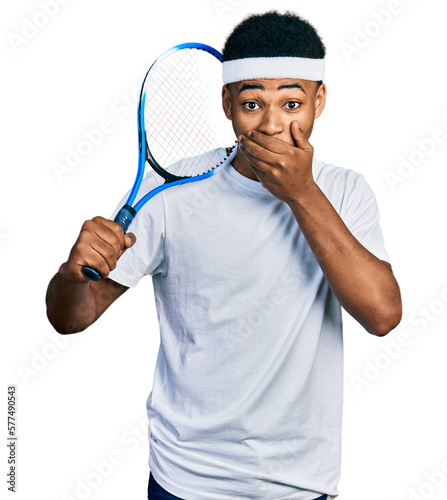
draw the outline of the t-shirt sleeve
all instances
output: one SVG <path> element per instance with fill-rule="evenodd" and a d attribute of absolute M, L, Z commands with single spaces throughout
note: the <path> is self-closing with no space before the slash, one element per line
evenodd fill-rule
<path fill-rule="evenodd" d="M 340 215 L 346 225 L 357 240 L 368 250 L 381 260 L 391 262 L 385 249 L 383 235 L 380 226 L 380 216 L 376 198 L 372 190 L 361 174 L 350 171 L 349 175 L 351 178 L 345 191 L 340 211 Z"/>
<path fill-rule="evenodd" d="M 151 199 L 140 209 L 128 230 L 128 232 L 134 233 L 136 237 L 136 242 L 133 247 L 127 250 L 117 262 L 117 267 L 109 274 L 109 278 L 127 287 L 135 287 L 142 278 L 147 275 L 154 275 L 163 272 L 165 264 L 164 244 L 165 238 L 165 222 L 163 198 L 159 193 Z M 159 184 L 156 179 L 151 176 L 145 178 L 142 183 L 140 190 L 141 193 L 146 193 L 150 191 Z M 115 211 L 112 218 L 122 206 L 126 198 L 124 198 L 122 202 Z"/>

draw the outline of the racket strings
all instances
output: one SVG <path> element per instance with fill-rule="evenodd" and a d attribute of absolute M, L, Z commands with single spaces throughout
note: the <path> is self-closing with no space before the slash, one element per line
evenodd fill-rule
<path fill-rule="evenodd" d="M 156 140 L 157 148 L 154 153 L 158 156 L 162 154 L 161 159 L 165 165 L 174 162 L 177 158 L 172 148 L 166 149 L 166 141 L 174 137 L 181 138 L 185 136 L 190 127 L 196 127 L 196 138 L 200 140 L 201 144 L 211 148 L 214 143 L 206 138 L 212 137 L 212 130 L 210 126 L 210 117 L 212 110 L 204 109 L 202 102 L 206 102 L 207 96 L 202 94 L 202 101 L 199 97 L 199 93 L 208 91 L 203 86 L 203 82 L 195 80 L 194 65 L 191 56 L 188 54 L 180 59 L 180 64 L 175 67 L 171 64 L 169 68 L 165 65 L 160 72 L 164 82 L 158 89 L 158 111 L 155 116 L 158 120 L 159 128 L 162 123 L 165 127 L 161 128 L 165 133 L 160 135 Z M 177 140 L 177 145 L 177 151 L 183 158 L 191 156 L 197 153 L 195 141 Z M 187 161 L 181 174 L 188 175 L 188 165 Z M 182 108 L 178 114 L 174 114 L 180 105 Z M 172 108 L 167 110 L 166 105 Z M 182 149 L 178 151 L 178 146 Z M 180 122 L 179 116 L 182 118 Z"/>
<path fill-rule="evenodd" d="M 179 177 L 187 177 L 199 175 L 216 167 L 222 160 L 222 152 L 216 156 L 219 161 L 215 165 L 216 155 L 207 155 L 209 162 L 204 165 L 202 155 L 217 148 L 225 148 L 234 142 L 234 133 L 222 110 L 220 93 L 221 83 L 221 63 L 213 56 L 203 51 L 195 49 L 188 49 L 176 52 L 170 55 L 150 71 L 146 83 L 145 125 L 148 147 L 153 157 L 164 170 Z"/>

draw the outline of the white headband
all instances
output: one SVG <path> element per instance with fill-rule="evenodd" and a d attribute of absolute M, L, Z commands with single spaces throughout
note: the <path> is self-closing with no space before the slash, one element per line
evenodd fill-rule
<path fill-rule="evenodd" d="M 314 81 L 320 81 L 324 79 L 325 69 L 325 60 L 295 57 L 261 57 L 259 58 L 247 58 L 227 61 L 223 62 L 223 81 L 224 85 L 245 80 L 260 79 L 293 78 Z"/>

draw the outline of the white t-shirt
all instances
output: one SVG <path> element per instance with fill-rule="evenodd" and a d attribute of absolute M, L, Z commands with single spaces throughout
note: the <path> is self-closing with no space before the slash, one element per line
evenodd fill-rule
<path fill-rule="evenodd" d="M 320 268 L 289 207 L 275 197 L 258 182 L 244 177 L 230 165 L 221 172 L 206 180 L 169 188 L 149 201 L 140 211 L 130 229 L 137 237 L 137 243 L 124 254 L 110 278 L 132 288 L 144 275 L 152 275 L 161 337 L 152 390 L 147 402 L 150 445 L 149 467 L 157 482 L 169 492 L 185 500 L 274 499 L 312 500 L 325 493 L 335 498 L 340 475 L 343 365 L 341 308 L 328 286 Z M 389 261 L 384 247 L 375 197 L 361 174 L 313 160 L 314 179 L 357 239 L 380 259 Z M 148 173 L 139 192 L 145 193 L 163 182 L 156 173 Z"/>

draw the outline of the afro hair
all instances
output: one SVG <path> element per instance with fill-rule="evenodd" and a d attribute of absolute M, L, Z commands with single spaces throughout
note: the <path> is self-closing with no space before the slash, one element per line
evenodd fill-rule
<path fill-rule="evenodd" d="M 237 59 L 257 57 L 298 57 L 314 59 L 321 59 L 325 57 L 326 49 L 315 28 L 306 20 L 291 12 L 281 14 L 276 11 L 270 11 L 263 14 L 254 14 L 246 18 L 238 25 L 228 37 L 223 48 L 223 61 L 229 61 Z"/>

